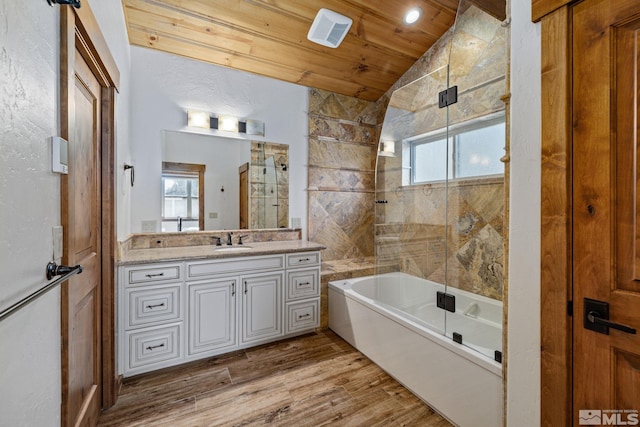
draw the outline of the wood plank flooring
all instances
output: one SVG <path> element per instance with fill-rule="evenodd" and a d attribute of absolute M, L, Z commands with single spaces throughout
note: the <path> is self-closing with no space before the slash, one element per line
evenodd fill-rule
<path fill-rule="evenodd" d="M 443 427 L 452 425 L 417 398 L 368 359 L 331 331 L 327 330 L 321 332 L 237 352 L 126 379 L 116 406 L 102 413 L 98 426 L 254 426 L 261 425 L 284 426 L 402 426 Z"/>

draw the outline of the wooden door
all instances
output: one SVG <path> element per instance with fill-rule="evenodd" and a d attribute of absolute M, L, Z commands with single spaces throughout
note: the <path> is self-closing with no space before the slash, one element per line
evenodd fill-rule
<path fill-rule="evenodd" d="M 76 49 L 74 65 L 75 76 L 74 95 L 74 132 L 69 137 L 69 173 L 62 183 L 63 224 L 65 232 L 65 265 L 83 265 L 83 273 L 75 276 L 62 288 L 62 424 L 66 426 L 77 425 L 96 425 L 101 407 L 102 392 L 101 379 L 101 280 L 101 213 L 100 209 L 101 195 L 101 124 L 101 87 L 86 62 Z"/>
<path fill-rule="evenodd" d="M 249 229 L 249 163 L 245 163 L 239 167 L 239 229 Z"/>
<path fill-rule="evenodd" d="M 638 418 L 640 407 L 640 335 L 609 328 L 608 335 L 585 329 L 585 298 L 609 303 L 609 321 L 640 329 L 640 196 L 637 192 L 640 176 L 638 165 L 638 128 L 640 44 L 640 2 L 636 0 L 587 0 L 573 7 L 573 56 L 574 60 L 573 131 L 573 290 L 573 386 L 573 425 L 636 425 Z"/>

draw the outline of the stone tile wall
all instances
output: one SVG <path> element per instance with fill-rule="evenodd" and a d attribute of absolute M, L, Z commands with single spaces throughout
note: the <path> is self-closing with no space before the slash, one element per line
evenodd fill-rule
<path fill-rule="evenodd" d="M 400 270 L 444 283 L 446 259 L 448 281 L 455 286 L 497 299 L 502 299 L 505 232 L 504 222 L 505 200 L 504 180 L 478 180 L 461 185 L 450 185 L 447 193 L 444 187 L 432 186 L 402 187 L 402 158 L 379 158 L 378 179 L 383 183 L 375 194 L 375 167 L 378 138 L 392 93 L 406 86 L 402 98 L 396 96 L 391 107 L 413 110 L 412 121 L 399 122 L 398 129 L 416 135 L 443 127 L 446 122 L 434 99 L 439 91 L 446 88 L 447 76 L 442 67 L 450 63 L 450 85 L 459 85 L 459 102 L 448 111 L 451 124 L 505 109 L 500 97 L 506 94 L 507 55 L 505 33 L 499 22 L 471 6 L 457 21 L 457 29 L 448 32 L 382 97 L 375 104 L 311 88 L 309 116 L 309 238 L 327 246 L 322 256 L 328 261 L 366 257 L 375 253 L 378 265 L 396 265 Z M 373 201 L 386 199 L 400 202 L 376 205 Z M 420 79 L 425 83 L 411 88 L 407 85 Z M 449 200 L 448 218 L 445 207 L 447 196 Z"/>
<path fill-rule="evenodd" d="M 505 221 L 505 187 L 503 178 L 486 178 L 452 182 L 446 187 L 442 184 L 403 186 L 402 152 L 395 157 L 379 158 L 377 200 L 389 200 L 376 208 L 376 253 L 378 261 L 391 262 L 395 260 L 402 271 L 496 299 L 502 299 L 504 283 Z M 449 107 L 448 118 L 450 125 L 490 114 L 505 109 L 501 97 L 506 94 L 506 75 L 508 59 L 506 55 L 505 32 L 498 21 L 471 6 L 457 21 L 455 32 L 450 31 L 406 73 L 378 103 L 383 106 L 387 102 L 394 119 L 390 128 L 388 120 L 381 134 L 392 135 L 395 140 L 443 128 L 448 115 L 436 105 L 437 93 L 447 87 L 447 77 L 442 67 L 449 62 L 449 86 L 458 85 L 459 102 Z"/>
<path fill-rule="evenodd" d="M 378 111 L 375 103 L 316 89 L 309 89 L 309 152 L 308 175 L 309 239 L 327 246 L 323 253 L 323 260 L 328 261 L 374 256 L 374 235 L 373 228 L 374 212 L 375 166 L 378 137 Z"/>

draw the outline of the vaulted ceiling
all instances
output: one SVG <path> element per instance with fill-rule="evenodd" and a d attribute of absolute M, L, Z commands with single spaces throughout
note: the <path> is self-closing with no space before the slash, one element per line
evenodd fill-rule
<path fill-rule="evenodd" d="M 130 43 L 282 80 L 369 100 L 378 100 L 454 23 L 459 0 L 123 0 Z M 353 24 L 342 44 L 336 49 L 322 46 L 307 40 L 307 34 L 319 8 L 326 8 L 352 18 Z M 403 15 L 411 6 L 419 6 L 423 12 L 422 20 L 411 26 L 405 26 L 402 21 Z M 497 0 L 470 0 L 492 2 Z"/>

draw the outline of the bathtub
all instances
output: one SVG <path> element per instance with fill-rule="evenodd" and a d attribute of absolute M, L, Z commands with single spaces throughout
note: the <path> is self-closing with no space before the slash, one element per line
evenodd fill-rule
<path fill-rule="evenodd" d="M 403 273 L 389 273 L 381 275 L 329 282 L 329 327 L 442 415 L 458 426 L 489 427 L 503 426 L 503 396 L 502 365 L 494 360 L 497 351 L 501 352 L 502 336 L 501 328 L 502 312 L 501 302 L 449 287 L 446 293 L 456 295 L 456 313 L 450 313 L 436 307 L 436 291 L 445 291 L 442 285 Z M 462 344 L 454 342 L 451 338 L 454 331 L 462 336 Z"/>

